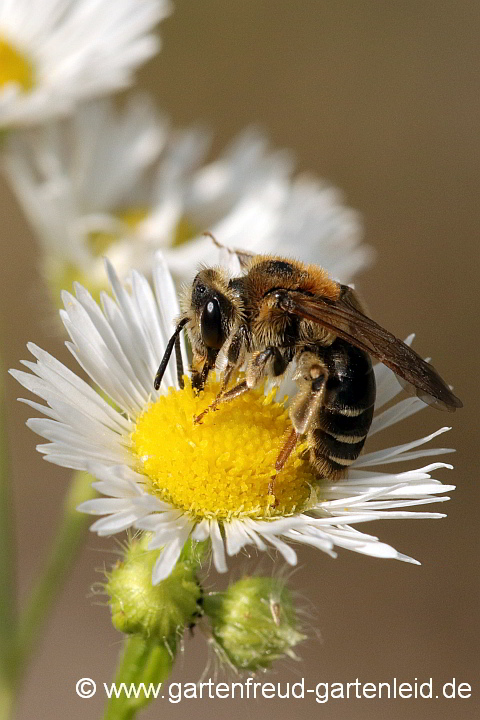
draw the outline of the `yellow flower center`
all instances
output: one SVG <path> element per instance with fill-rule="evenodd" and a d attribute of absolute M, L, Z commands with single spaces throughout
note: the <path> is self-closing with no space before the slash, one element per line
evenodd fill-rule
<path fill-rule="evenodd" d="M 30 90 L 34 84 L 34 77 L 33 66 L 30 61 L 9 42 L 2 36 L 0 36 L 0 88 L 10 83 L 18 83 L 24 91 Z"/>
<path fill-rule="evenodd" d="M 63 289 L 71 290 L 73 283 L 78 282 L 87 288 L 97 302 L 100 302 L 100 291 L 109 289 L 106 276 L 104 282 L 98 282 L 72 262 L 63 262 L 56 256 L 45 259 L 45 274 L 55 302 L 61 307 L 60 295 Z M 105 255 L 110 247 L 122 237 L 119 233 L 100 231 L 91 231 L 87 238 L 88 247 L 93 256 L 98 257 Z M 139 224 L 148 216 L 148 209 L 143 207 L 132 207 L 114 212 L 114 216 L 123 222 L 128 229 L 134 231 Z"/>
<path fill-rule="evenodd" d="M 138 419 L 132 437 L 133 450 L 139 461 L 139 470 L 146 475 L 148 489 L 158 497 L 189 514 L 193 519 L 214 518 L 220 520 L 238 517 L 266 518 L 293 514 L 309 507 L 314 499 L 316 479 L 304 454 L 306 443 L 299 443 L 274 481 L 274 495 L 269 494 L 269 484 L 275 474 L 275 461 L 291 429 L 291 425 L 285 403 L 274 401 L 275 389 L 265 397 L 263 389 L 252 390 L 208 413 L 199 424 L 194 424 L 193 419 L 214 400 L 220 388 L 218 381 L 210 381 L 203 392 L 194 394 L 189 380 L 185 377 L 185 390 L 169 389 L 168 393 L 150 405 Z"/>
<path fill-rule="evenodd" d="M 174 231 L 173 238 L 172 246 L 177 247 L 182 245 L 192 239 L 199 234 L 197 228 L 190 221 L 187 217 L 183 216 L 179 219 L 176 227 Z"/>
<path fill-rule="evenodd" d="M 108 284 L 106 278 L 104 283 L 94 279 L 72 262 L 63 262 L 57 257 L 46 259 L 45 266 L 45 274 L 55 302 L 61 307 L 60 296 L 62 289 L 71 290 L 74 281 L 79 282 L 87 288 L 98 303 L 100 299 L 101 290 L 108 290 Z M 107 254 L 111 246 L 122 238 L 120 231 L 108 232 L 104 230 L 91 230 L 87 237 L 87 245 L 89 250 L 94 257 L 100 257 Z M 132 206 L 113 212 L 114 217 L 121 221 L 128 230 L 134 232 L 140 223 L 146 219 L 150 211 L 148 207 L 138 206 Z M 192 239 L 197 233 L 195 228 L 187 218 L 182 217 L 178 222 L 174 232 L 173 246 L 178 246 Z M 2 52 L 0 39 L 0 63 L 2 62 Z M 0 86 L 3 69 L 0 64 Z"/>
<path fill-rule="evenodd" d="M 119 233 L 100 231 L 91 231 L 88 237 L 88 245 L 91 252 L 97 257 L 103 255 L 113 243 L 118 241 L 122 237 Z M 117 211 L 113 213 L 116 218 L 123 222 L 127 229 L 131 231 L 135 231 L 138 225 L 148 217 L 149 209 L 142 207 L 132 207 Z"/>
<path fill-rule="evenodd" d="M 44 261 L 43 270 L 51 295 L 53 301 L 58 308 L 63 308 L 63 304 L 61 300 L 61 292 L 64 290 L 72 291 L 73 282 L 78 282 L 88 289 L 98 303 L 100 299 L 100 291 L 107 288 L 105 282 L 105 287 L 97 287 L 87 275 L 72 263 L 62 262 L 56 257 L 47 257 Z"/>

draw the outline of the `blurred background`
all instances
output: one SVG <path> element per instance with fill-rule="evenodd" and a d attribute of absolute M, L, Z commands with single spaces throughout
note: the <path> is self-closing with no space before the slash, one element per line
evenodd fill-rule
<path fill-rule="evenodd" d="M 332 700 L 320 708 L 324 718 L 422 718 L 478 718 L 479 637 L 478 524 L 478 310 L 480 143 L 480 5 L 474 1 L 333 2 L 272 0 L 235 2 L 175 0 L 175 13 L 162 24 L 163 50 L 139 74 L 139 86 L 151 91 L 177 127 L 201 120 L 214 129 L 216 153 L 242 128 L 253 123 L 268 131 L 274 148 L 290 147 L 296 154 L 299 170 L 309 170 L 344 190 L 347 203 L 363 214 L 367 241 L 377 250 L 377 262 L 356 281 L 373 317 L 401 338 L 415 330 L 417 352 L 432 356 L 438 370 L 465 403 L 464 409 L 449 417 L 428 409 L 382 434 L 381 444 L 399 444 L 451 423 L 454 429 L 436 444 L 457 447 L 454 472 L 438 471 L 436 477 L 458 485 L 451 502 L 438 508 L 449 515 L 441 521 L 396 521 L 373 525 L 367 529 L 423 563 L 418 567 L 341 552 L 336 561 L 306 546 L 299 550 L 300 565 L 290 582 L 305 597 L 311 625 L 319 630 L 300 649 L 301 661 L 280 664 L 261 681 L 297 682 L 303 675 L 307 688 L 319 682 L 379 681 L 423 682 L 432 677 L 435 685 L 456 679 L 474 686 L 470 700 Z M 121 636 L 112 629 L 108 609 L 89 590 L 102 577 L 98 570 L 115 560 L 116 541 L 90 535 L 54 612 L 27 679 L 18 712 L 19 719 L 63 717 L 67 708 L 70 719 L 101 717 L 103 696 L 81 701 L 75 694 L 75 683 L 81 677 L 110 682 L 121 645 Z M 38 250 L 30 230 L 7 187 L 2 185 L 0 196 L 2 224 L 0 296 L 5 367 L 18 367 L 30 339 L 66 360 L 63 342 L 48 319 L 49 300 L 37 268 Z M 45 463 L 35 449 L 36 437 L 23 425 L 31 412 L 15 401 L 20 389 L 11 377 L 7 381 L 8 427 L 14 483 L 20 597 L 30 588 L 58 520 L 68 472 Z M 157 699 L 142 717 L 181 718 L 186 711 L 201 719 L 217 713 L 254 720 L 274 712 L 276 717 L 316 717 L 320 709 L 311 695 L 303 700 L 192 700 L 173 705 Z M 185 636 L 185 654 L 179 657 L 171 681 L 196 682 L 208 662 L 205 642 L 198 631 L 194 638 Z M 253 558 L 236 562 L 236 575 L 259 564 Z M 217 680 L 233 680 L 232 676 L 220 670 Z M 261 569 L 270 571 L 274 564 L 264 558 Z"/>

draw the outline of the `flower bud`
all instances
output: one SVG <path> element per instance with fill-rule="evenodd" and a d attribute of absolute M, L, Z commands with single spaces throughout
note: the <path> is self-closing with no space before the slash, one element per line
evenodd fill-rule
<path fill-rule="evenodd" d="M 183 553 L 169 577 L 156 585 L 152 586 L 152 570 L 161 550 L 147 550 L 151 538 L 149 534 L 145 534 L 132 540 L 127 547 L 123 561 L 118 562 L 108 574 L 105 588 L 110 598 L 113 626 L 121 632 L 141 635 L 148 638 L 157 637 L 159 641 L 174 642 L 178 634 L 182 632 L 185 626 L 193 622 L 199 611 L 202 600 L 202 589 L 197 580 L 196 575 L 197 564 L 194 559 L 192 550 Z"/>
<path fill-rule="evenodd" d="M 295 657 L 293 650 L 296 644 L 307 637 L 299 632 L 295 609 L 289 591 L 284 582 L 277 578 L 253 576 L 244 578 L 233 584 L 224 593 L 213 593 L 205 597 L 204 608 L 211 621 L 214 640 L 218 649 L 224 652 L 231 664 L 238 669 L 246 669 L 254 671 L 267 668 L 276 660 L 284 656 Z"/>

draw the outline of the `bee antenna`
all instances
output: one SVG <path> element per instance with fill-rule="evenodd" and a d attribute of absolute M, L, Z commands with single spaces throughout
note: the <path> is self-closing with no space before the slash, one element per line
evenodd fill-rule
<path fill-rule="evenodd" d="M 210 231 L 204 231 L 206 232 L 202 232 L 203 236 L 211 238 L 211 239 L 217 248 L 223 249 L 225 246 L 220 243 Z"/>
<path fill-rule="evenodd" d="M 174 347 L 177 343 L 180 332 L 188 321 L 188 318 L 184 318 L 179 323 L 167 344 L 164 355 L 157 371 L 154 382 L 155 391 L 159 389 L 162 380 Z M 178 362 L 178 354 L 177 356 L 177 364 Z"/>

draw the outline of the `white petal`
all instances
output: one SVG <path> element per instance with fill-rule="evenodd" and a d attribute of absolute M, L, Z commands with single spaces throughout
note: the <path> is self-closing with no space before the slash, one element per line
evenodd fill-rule
<path fill-rule="evenodd" d="M 90 528 L 91 532 L 95 532 L 100 536 L 108 536 L 125 530 L 134 526 L 135 522 L 149 511 L 144 508 L 137 508 L 132 506 L 131 508 L 125 511 L 116 513 L 95 522 Z"/>
<path fill-rule="evenodd" d="M 1 4 L 2 27 L 7 37 L 29 57 L 35 60 L 35 85 L 24 93 L 16 83 L 7 83 L 0 91 L 0 125 L 4 128 L 37 124 L 72 111 L 83 100 L 124 88 L 131 83 L 135 69 L 159 50 L 159 42 L 153 31 L 158 21 L 170 13 L 170 4 L 164 0 L 119 0 L 113 4 L 103 0 L 77 0 L 73 3 L 44 0 L 40 6 L 17 0 Z"/>
<path fill-rule="evenodd" d="M 288 545 L 279 538 L 274 535 L 269 533 L 268 536 L 268 541 L 277 548 L 287 562 L 291 565 L 295 565 L 297 562 L 297 557 L 296 553 L 293 548 Z"/>
<path fill-rule="evenodd" d="M 244 546 L 251 543 L 251 539 L 241 521 L 235 518 L 224 525 L 224 529 L 226 538 L 226 546 L 227 554 L 230 556 L 236 555 Z"/>
<path fill-rule="evenodd" d="M 208 520 L 204 519 L 198 523 L 195 527 L 192 533 L 192 539 L 200 542 L 205 540 L 209 537 L 210 533 L 210 524 Z"/>
<path fill-rule="evenodd" d="M 395 404 L 382 413 L 375 414 L 369 433 L 369 437 L 380 431 L 385 429 L 393 424 L 409 417 L 425 407 L 425 404 L 418 397 L 409 397 Z"/>
<path fill-rule="evenodd" d="M 213 559 L 216 570 L 221 573 L 227 572 L 228 568 L 226 563 L 224 542 L 223 540 L 218 522 L 213 519 L 210 523 L 210 536 L 212 544 Z"/>
<path fill-rule="evenodd" d="M 412 442 L 397 446 L 384 450 L 365 454 L 355 461 L 351 466 L 356 468 L 361 467 L 368 466 L 368 467 L 384 463 L 392 458 L 398 460 L 402 459 L 402 454 L 411 449 L 424 444 L 443 433 L 449 431 L 451 427 L 444 427 L 429 435 Z"/>
<path fill-rule="evenodd" d="M 164 548 L 155 564 L 152 575 L 152 583 L 155 585 L 170 575 L 180 555 L 182 549 L 191 531 L 191 524 L 186 524 L 183 528 L 179 530 L 177 534 Z"/>

